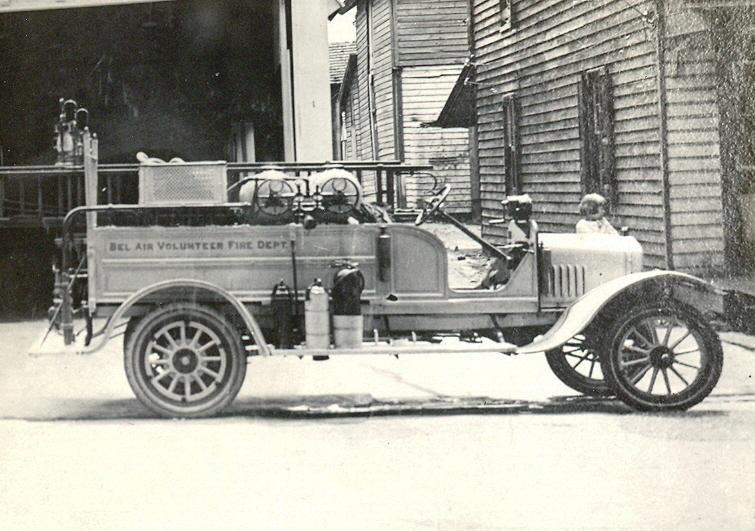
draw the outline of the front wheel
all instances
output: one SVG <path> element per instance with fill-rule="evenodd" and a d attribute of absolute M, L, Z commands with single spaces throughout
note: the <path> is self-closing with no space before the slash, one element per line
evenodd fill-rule
<path fill-rule="evenodd" d="M 719 379 L 723 364 L 723 353 L 720 341 L 716 333 L 694 309 L 676 302 L 667 302 L 641 307 L 616 320 L 609 331 L 603 357 L 601 361 L 604 377 L 620 399 L 636 409 L 648 411 L 685 410 L 697 404 L 710 394 Z"/>
<path fill-rule="evenodd" d="M 207 307 L 193 303 L 174 303 L 159 308 L 144 316 L 131 333 L 125 348 L 125 368 L 129 384 L 141 402 L 158 414 L 168 417 L 203 417 L 215 414 L 224 408 L 235 398 L 243 383 L 246 370 L 246 358 L 239 333 L 221 314 Z"/>

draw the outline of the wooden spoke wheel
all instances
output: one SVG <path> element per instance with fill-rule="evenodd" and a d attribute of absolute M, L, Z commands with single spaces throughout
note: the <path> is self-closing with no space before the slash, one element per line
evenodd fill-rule
<path fill-rule="evenodd" d="M 716 333 L 693 308 L 673 301 L 667 301 L 638 308 L 617 319 L 609 330 L 604 351 L 606 355 L 602 361 L 603 374 L 620 399 L 636 409 L 649 411 L 684 410 L 693 406 L 709 395 L 719 379 L 723 364 L 723 354 L 720 341 Z"/>
<path fill-rule="evenodd" d="M 215 414 L 231 403 L 243 384 L 246 370 L 246 359 L 239 333 L 222 315 L 210 308 L 194 303 L 174 303 L 157 309 L 144 316 L 130 333 L 125 350 L 125 368 L 129 383 L 140 401 L 155 412 L 168 417 L 203 417 Z"/>
<path fill-rule="evenodd" d="M 584 334 L 579 334 L 571 339 L 560 348 L 546 352 L 546 358 L 550 367 L 555 375 L 567 386 L 583 394 L 593 396 L 608 396 L 613 394 L 612 390 L 603 377 L 598 354 L 595 350 L 593 343 Z"/>

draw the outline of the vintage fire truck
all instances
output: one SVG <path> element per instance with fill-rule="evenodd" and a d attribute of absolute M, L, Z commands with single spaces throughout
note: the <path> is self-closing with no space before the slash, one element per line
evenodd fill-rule
<path fill-rule="evenodd" d="M 332 165 L 306 175 L 292 175 L 273 167 L 245 176 L 229 186 L 225 162 L 167 162 L 143 157 L 139 172 L 139 202 L 135 205 L 97 205 L 97 152 L 85 159 L 87 205 L 70 211 L 64 222 L 55 306 L 50 310 L 50 325 L 37 352 L 64 350 L 93 354 L 113 338 L 122 336 L 127 378 L 138 399 L 160 416 L 198 417 L 216 414 L 233 401 L 243 383 L 249 356 L 294 356 L 324 359 L 338 355 L 497 352 L 512 355 L 544 353 L 555 375 L 580 394 L 615 396 L 638 410 L 687 410 L 711 393 L 721 374 L 723 357 L 720 341 L 706 318 L 723 310 L 721 296 L 709 284 L 692 276 L 670 271 L 643 271 L 641 246 L 630 236 L 541 233 L 532 217 L 532 205 L 527 196 L 508 197 L 501 210 L 508 236 L 506 245 L 491 245 L 442 210 L 449 187 L 438 188 L 412 223 L 397 223 L 367 201 L 359 179 L 347 170 Z M 435 215 L 461 228 L 494 259 L 481 284 L 462 288 L 448 286 L 448 253 L 442 241 L 420 225 Z"/>

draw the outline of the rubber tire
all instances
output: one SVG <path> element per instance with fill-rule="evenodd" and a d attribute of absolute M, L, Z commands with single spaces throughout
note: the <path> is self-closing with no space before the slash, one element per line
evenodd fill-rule
<path fill-rule="evenodd" d="M 152 411 L 169 418 L 196 418 L 216 415 L 231 403 L 238 393 L 244 381 L 246 370 L 246 356 L 239 332 L 227 319 L 213 309 L 194 303 L 182 302 L 162 306 L 143 317 L 130 335 L 124 354 L 124 363 L 128 382 L 139 400 Z M 216 336 L 220 343 L 216 350 L 218 356 L 226 364 L 221 374 L 210 383 L 217 386 L 206 396 L 191 402 L 173 400 L 162 394 L 158 389 L 159 385 L 150 382 L 149 370 L 155 370 L 155 365 L 147 367 L 145 363 L 145 356 L 149 355 L 148 349 L 151 341 L 173 323 L 183 322 L 188 326 L 199 325 Z M 186 334 L 186 338 L 193 337 L 194 333 Z M 208 341 L 202 344 L 212 343 Z M 207 363 L 219 363 L 211 361 Z"/>
<path fill-rule="evenodd" d="M 129 341 L 132 336 L 135 329 L 141 319 L 141 316 L 134 316 L 130 317 L 123 334 L 123 347 L 125 353 Z"/>
<path fill-rule="evenodd" d="M 559 348 L 546 352 L 546 359 L 554 375 L 563 383 L 572 389 L 585 395 L 592 396 L 613 396 L 614 393 L 610 385 L 606 382 L 604 378 L 593 378 L 576 370 L 569 362 L 567 358 L 570 353 L 576 351 L 585 352 L 576 345 L 577 338 L 572 338 L 569 343 Z M 589 349 L 587 355 L 591 355 L 594 357 L 585 361 L 589 363 L 594 363 L 593 367 L 600 366 L 600 360 L 598 354 Z"/>
<path fill-rule="evenodd" d="M 723 350 L 717 334 L 695 309 L 676 301 L 666 301 L 642 306 L 617 318 L 610 327 L 602 353 L 601 363 L 604 377 L 619 398 L 628 405 L 640 411 L 663 411 L 686 410 L 701 402 L 712 392 L 720 377 L 723 366 Z M 632 327 L 645 319 L 661 315 L 672 315 L 684 324 L 693 335 L 701 354 L 700 367 L 694 378 L 683 390 L 663 395 L 654 395 L 637 387 L 628 380 L 631 373 L 622 372 L 620 366 L 620 349 L 624 334 Z"/>

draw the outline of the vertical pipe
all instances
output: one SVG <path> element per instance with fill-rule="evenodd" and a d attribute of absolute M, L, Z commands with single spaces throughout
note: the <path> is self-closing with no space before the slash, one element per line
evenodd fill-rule
<path fill-rule="evenodd" d="M 25 184 L 23 176 L 19 180 L 19 206 L 20 210 L 19 214 L 23 216 L 25 213 Z"/>
<path fill-rule="evenodd" d="M 365 2 L 367 41 L 367 82 L 369 123 L 372 153 L 372 160 L 378 160 L 379 156 L 378 136 L 376 118 L 376 109 L 374 77 L 374 53 L 373 30 L 372 26 L 373 22 L 372 11 L 370 1 Z"/>
<path fill-rule="evenodd" d="M 5 196 L 6 180 L 6 176 L 0 176 L 0 218 L 5 217 Z"/>
<path fill-rule="evenodd" d="M 76 206 L 81 206 L 85 205 L 84 185 L 83 180 L 84 180 L 81 176 L 77 175 L 76 184 Z"/>
<path fill-rule="evenodd" d="M 87 207 L 96 207 L 98 203 L 99 176 L 98 167 L 98 139 L 96 135 L 90 133 L 89 129 L 85 128 L 83 136 L 85 201 Z M 97 273 L 94 260 L 87 260 L 87 274 L 88 290 L 87 311 L 90 312 L 87 318 L 96 310 L 95 288 L 97 280 Z M 97 212 L 87 212 L 86 216 L 87 232 L 87 240 L 90 244 L 93 240 L 92 231 L 97 225 Z M 91 324 L 87 320 L 87 342 L 92 338 L 89 329 Z M 88 245 L 83 252 L 89 257 Z"/>
<path fill-rule="evenodd" d="M 65 207 L 66 212 L 74 208 L 73 201 L 73 180 L 77 178 L 77 176 L 73 174 L 66 174 L 66 195 L 67 203 Z"/>
<path fill-rule="evenodd" d="M 277 15 L 276 33 L 278 37 L 278 49 L 281 72 L 281 87 L 282 109 L 284 152 L 284 160 L 288 162 L 297 160 L 295 140 L 295 125 L 293 91 L 292 52 L 292 38 L 291 31 L 292 25 L 290 0 L 279 0 Z"/>
<path fill-rule="evenodd" d="M 668 134 L 666 88 L 666 67 L 665 38 L 666 24 L 663 0 L 656 0 L 657 23 L 656 44 L 656 52 L 658 64 L 657 88 L 658 94 L 658 108 L 660 147 L 660 166 L 662 185 L 663 219 L 665 252 L 665 266 L 669 271 L 674 269 L 670 194 L 671 190 L 668 163 Z"/>
<path fill-rule="evenodd" d="M 91 134 L 86 127 L 83 135 L 84 153 L 84 205 L 91 207 L 97 205 L 99 182 L 98 167 L 98 141 L 96 135 Z M 87 215 L 87 230 L 96 227 L 96 213 L 90 211 Z M 108 197 L 111 199 L 109 183 L 108 181 Z"/>
<path fill-rule="evenodd" d="M 67 211 L 64 204 L 63 177 L 59 175 L 56 179 L 57 183 L 57 204 L 56 215 L 60 216 L 64 216 Z"/>
<path fill-rule="evenodd" d="M 475 42 L 474 13 L 474 0 L 468 0 L 467 5 L 467 32 L 468 48 L 470 51 L 470 60 L 474 61 L 476 54 Z"/>
<path fill-rule="evenodd" d="M 385 206 L 383 199 L 383 191 L 384 193 L 383 184 L 383 173 L 379 166 L 375 171 L 376 195 L 376 200 L 377 204 L 381 206 Z"/>
<path fill-rule="evenodd" d="M 386 177 L 386 193 L 387 197 L 386 200 L 388 208 L 395 209 L 396 205 L 395 196 L 395 175 L 393 169 L 385 169 Z M 378 166 L 382 168 L 382 165 Z"/>
<path fill-rule="evenodd" d="M 40 220 L 43 216 L 43 200 L 42 183 L 42 179 L 41 175 L 37 175 L 37 213 Z"/>
<path fill-rule="evenodd" d="M 477 122 L 477 116 L 475 116 L 474 125 L 468 128 L 469 136 L 469 153 L 471 198 L 473 219 L 479 220 L 481 228 L 485 228 L 482 222 L 482 208 L 481 185 L 479 163 L 479 140 Z M 467 1 L 467 31 L 468 47 L 470 51 L 470 55 L 469 59 L 474 72 L 472 78 L 468 80 L 472 83 L 474 112 L 477 114 L 477 93 L 476 74 L 477 76 L 475 61 L 476 57 L 475 34 L 475 4 L 474 0 Z"/>
<path fill-rule="evenodd" d="M 70 276 L 68 271 L 64 270 L 60 274 L 62 291 L 61 316 L 61 328 L 63 333 L 65 346 L 73 344 L 75 338 L 73 328 L 73 323 L 72 300 L 70 290 Z M 64 245 L 66 245 L 67 241 L 64 241 Z"/>
<path fill-rule="evenodd" d="M 73 331 L 73 320 L 72 299 L 70 289 L 70 274 L 69 269 L 72 250 L 73 245 L 71 232 L 72 216 L 66 215 L 63 221 L 62 230 L 61 265 L 59 278 L 56 274 L 56 280 L 59 280 L 57 287 L 61 292 L 61 307 L 60 312 L 61 320 L 60 324 L 64 339 L 64 344 L 69 345 L 73 343 L 75 338 Z"/>
<path fill-rule="evenodd" d="M 123 203 L 122 194 L 122 184 L 123 176 L 122 174 L 118 174 L 115 182 L 116 190 L 116 197 L 115 199 L 117 204 L 121 204 Z"/>
<path fill-rule="evenodd" d="M 391 24 L 392 74 L 393 108 L 394 132 L 394 158 L 402 163 L 405 157 L 404 148 L 403 99 L 403 91 L 402 68 L 400 60 L 399 49 L 398 29 L 396 0 L 390 0 Z M 403 195 L 402 191 L 399 187 L 399 207 L 406 208 L 401 203 Z"/>
<path fill-rule="evenodd" d="M 394 154 L 397 161 L 403 162 L 405 158 L 404 139 L 403 106 L 403 71 L 401 66 L 397 65 L 392 68 L 393 109 L 394 129 Z"/>

